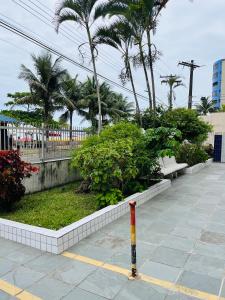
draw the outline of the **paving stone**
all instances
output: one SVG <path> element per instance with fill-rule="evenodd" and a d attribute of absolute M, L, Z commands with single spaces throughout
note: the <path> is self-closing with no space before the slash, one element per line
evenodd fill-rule
<path fill-rule="evenodd" d="M 188 253 L 180 250 L 169 248 L 162 246 L 161 246 L 157 248 L 153 254 L 152 261 L 157 262 L 168 265 L 176 267 L 183 267 L 189 255 Z"/>
<path fill-rule="evenodd" d="M 0 251 L 0 256 L 4 257 L 10 253 L 17 249 L 22 249 L 24 246 L 18 243 L 16 243 L 12 241 L 1 238 L 0 239 L 0 246 L 1 244 Z"/>
<path fill-rule="evenodd" d="M 137 240 L 138 240 L 153 244 L 158 245 L 166 238 L 167 238 L 168 235 L 166 234 L 155 233 L 153 232 L 149 233 L 148 231 L 144 230 L 141 232 L 137 227 Z"/>
<path fill-rule="evenodd" d="M 10 295 L 0 290 L 0 300 L 16 300 L 17 298 Z"/>
<path fill-rule="evenodd" d="M 184 269 L 186 270 L 193 271 L 198 273 L 207 275 L 220 279 L 223 277 L 224 269 L 225 265 L 225 261 L 221 259 L 216 258 L 202 255 L 194 254 L 195 255 L 191 255 L 185 265 Z"/>
<path fill-rule="evenodd" d="M 167 222 L 159 221 L 157 221 L 153 223 L 149 227 L 147 231 L 147 233 L 151 233 L 150 234 L 153 232 L 155 233 L 168 234 L 174 229 L 175 225 Z"/>
<path fill-rule="evenodd" d="M 68 258 L 61 256 L 54 255 L 52 254 L 46 253 L 34 259 L 23 265 L 33 270 L 45 273 L 46 274 L 47 274 L 55 270 L 67 262 L 70 261 Z"/>
<path fill-rule="evenodd" d="M 21 266 L 8 273 L 4 276 L 2 276 L 2 279 L 14 285 L 23 289 L 25 289 L 29 286 L 33 284 L 45 276 L 45 274 L 43 273 L 38 272 L 25 267 Z"/>
<path fill-rule="evenodd" d="M 7 273 L 9 272 L 18 266 L 18 264 L 14 262 L 7 260 L 9 259 L 5 259 L 1 257 L 0 258 L 0 276 L 2 276 Z"/>
<path fill-rule="evenodd" d="M 102 300 L 107 299 L 95 294 L 88 292 L 77 287 L 73 290 L 67 295 L 62 299 L 65 300 Z"/>
<path fill-rule="evenodd" d="M 209 222 L 207 225 L 206 230 L 211 232 L 223 234 L 225 235 L 225 225 L 212 222 Z"/>
<path fill-rule="evenodd" d="M 172 235 L 183 237 L 189 239 L 199 239 L 201 235 L 201 229 L 196 228 L 192 227 L 185 227 L 179 226 L 177 227 L 173 230 Z"/>
<path fill-rule="evenodd" d="M 220 245 L 225 245 L 225 235 L 220 233 L 208 231 L 203 231 L 200 238 L 201 241 L 206 243 Z"/>
<path fill-rule="evenodd" d="M 167 291 L 166 290 L 150 284 L 144 282 L 138 281 L 134 281 L 132 282 L 128 282 L 125 287 L 121 290 L 115 298 L 115 300 L 148 300 L 152 299 L 157 300 L 164 300 L 166 296 Z"/>
<path fill-rule="evenodd" d="M 128 280 L 126 277 L 116 273 L 107 270 L 99 269 L 93 273 L 86 278 L 79 286 L 82 289 L 87 291 L 109 299 L 113 299 L 124 285 L 126 284 Z"/>
<path fill-rule="evenodd" d="M 68 294 L 73 288 L 73 286 L 67 284 L 55 279 L 47 277 L 45 277 L 39 281 L 28 288 L 27 291 L 43 299 L 44 300 L 48 300 L 52 299 L 56 300 L 61 299 Z"/>
<path fill-rule="evenodd" d="M 59 267 L 54 271 L 52 275 L 54 278 L 69 284 L 77 285 L 82 281 L 90 274 L 96 270 L 96 267 L 91 265 L 87 264 L 77 261 L 69 261 L 66 263 Z"/>
<path fill-rule="evenodd" d="M 193 253 L 196 254 L 204 255 L 218 258 L 223 259 L 225 260 L 225 246 L 221 245 L 210 244 L 199 241 L 197 241 L 195 245 L 195 248 L 193 249 Z"/>
<path fill-rule="evenodd" d="M 188 271 L 184 271 L 180 277 L 178 281 L 178 284 L 185 286 L 192 289 L 196 289 L 202 291 L 216 295 L 218 295 L 220 289 L 221 281 L 221 280 L 211 277 L 207 275 L 200 274 L 195 272 Z"/>
<path fill-rule="evenodd" d="M 154 262 L 150 261 L 147 261 L 139 268 L 139 272 L 156 278 L 173 282 L 175 282 L 179 275 L 182 269 L 173 267 L 167 265 Z"/>
<path fill-rule="evenodd" d="M 180 250 L 187 252 L 189 252 L 193 249 L 195 242 L 194 240 L 191 240 L 181 237 L 169 235 L 162 243 L 163 246 L 170 248 L 172 248 Z"/>
<path fill-rule="evenodd" d="M 29 261 L 30 261 L 35 258 L 42 255 L 44 252 L 41 251 L 30 247 L 25 247 L 14 250 L 14 251 L 9 253 L 6 257 L 7 257 L 7 259 L 14 261 L 18 263 L 23 264 Z"/>

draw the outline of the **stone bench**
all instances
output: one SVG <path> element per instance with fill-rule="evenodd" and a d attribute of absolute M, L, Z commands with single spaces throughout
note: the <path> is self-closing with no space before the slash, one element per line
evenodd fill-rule
<path fill-rule="evenodd" d="M 173 177 L 174 173 L 177 177 L 177 173 L 184 170 L 188 165 L 189 164 L 183 163 L 177 163 L 174 156 L 172 157 L 164 157 L 159 159 L 159 164 L 161 169 L 161 173 L 165 176 L 172 175 Z"/>

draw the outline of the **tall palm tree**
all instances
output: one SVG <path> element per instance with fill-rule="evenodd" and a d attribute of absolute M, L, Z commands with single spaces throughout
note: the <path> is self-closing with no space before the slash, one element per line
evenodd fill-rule
<path fill-rule="evenodd" d="M 24 65 L 21 65 L 21 70 L 19 78 L 24 79 L 29 85 L 31 92 L 31 96 L 29 99 L 30 104 L 40 107 L 43 111 L 43 121 L 46 126 L 52 117 L 52 114 L 57 110 L 62 108 L 62 104 L 60 98 L 60 86 L 63 78 L 67 72 L 66 70 L 61 67 L 60 63 L 61 59 L 59 58 L 53 61 L 52 56 L 49 52 L 46 52 L 41 55 L 37 56 L 33 55 L 31 56 L 34 64 L 35 73 Z M 25 104 L 27 104 L 28 99 L 27 98 Z M 22 98 L 21 102 L 25 100 Z"/>
<path fill-rule="evenodd" d="M 77 81 L 77 75 L 74 79 L 68 74 L 67 73 L 61 85 L 61 89 L 60 89 L 63 105 L 64 103 L 66 107 L 66 111 L 60 116 L 60 120 L 66 123 L 69 119 L 70 133 L 70 140 L 72 140 L 73 119 L 73 116 L 75 111 L 79 113 L 80 107 L 79 101 L 81 100 L 81 86 L 80 82 Z"/>
<path fill-rule="evenodd" d="M 161 83 L 164 83 L 168 85 L 169 86 L 168 101 L 169 109 L 172 109 L 173 107 L 173 100 L 177 99 L 176 98 L 175 92 L 174 89 L 181 86 L 185 86 L 184 85 L 180 79 L 180 77 L 176 75 L 169 75 L 166 80 L 162 80 Z"/>
<path fill-rule="evenodd" d="M 126 23 L 117 21 L 106 27 L 100 27 L 96 32 L 94 37 L 94 41 L 98 44 L 105 44 L 110 46 L 116 49 L 121 53 L 125 68 L 121 72 L 120 76 L 123 83 L 130 79 L 136 106 L 136 113 L 138 117 L 141 126 L 141 117 L 140 108 L 138 100 L 134 83 L 133 75 L 130 62 L 129 51 L 132 43 L 132 39 L 128 32 L 129 28 Z"/>
<path fill-rule="evenodd" d="M 87 34 L 88 42 L 91 54 L 93 68 L 94 76 L 96 84 L 96 89 L 98 105 L 98 133 L 100 133 L 102 127 L 101 116 L 101 102 L 100 95 L 99 86 L 96 68 L 95 47 L 92 37 L 91 31 L 91 27 L 96 19 L 93 18 L 95 10 L 95 5 L 98 0 L 62 0 L 60 4 L 55 13 L 56 17 L 56 31 L 58 32 L 60 26 L 63 22 L 68 21 L 73 21 L 85 28 Z"/>
<path fill-rule="evenodd" d="M 215 111 L 215 102 L 214 100 L 210 100 L 210 97 L 201 97 L 200 101 L 201 101 L 199 105 L 196 105 L 197 112 L 201 115 L 206 115 L 211 112 Z"/>
<path fill-rule="evenodd" d="M 152 97 L 147 68 L 146 59 L 143 42 L 145 30 L 145 20 L 142 18 L 140 6 L 140 0 L 112 0 L 102 4 L 100 4 L 96 10 L 96 17 L 103 17 L 107 16 L 112 17 L 118 16 L 120 22 L 126 26 L 127 30 L 127 35 L 132 37 L 132 44 L 137 46 L 139 51 L 138 57 L 143 67 L 146 83 L 149 100 L 149 106 L 151 110 L 153 108 Z"/>

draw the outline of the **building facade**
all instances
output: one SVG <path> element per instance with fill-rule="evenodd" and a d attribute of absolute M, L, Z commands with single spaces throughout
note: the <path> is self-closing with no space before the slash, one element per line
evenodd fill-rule
<path fill-rule="evenodd" d="M 215 108 L 221 108 L 224 103 L 225 105 L 225 59 L 221 59 L 221 60 L 216 61 L 213 67 L 213 74 L 212 93 L 212 98 L 215 102 Z"/>

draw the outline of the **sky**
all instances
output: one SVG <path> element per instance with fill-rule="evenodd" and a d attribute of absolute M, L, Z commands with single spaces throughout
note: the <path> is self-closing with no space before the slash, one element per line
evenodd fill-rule
<path fill-rule="evenodd" d="M 194 76 L 193 102 L 197 104 L 202 96 L 211 96 L 211 87 L 213 63 L 217 60 L 225 57 L 225 20 L 224 16 L 225 6 L 225 0 L 170 0 L 166 8 L 162 11 L 156 33 L 153 39 L 155 44 L 162 55 L 155 65 L 156 89 L 158 104 L 167 103 L 168 86 L 161 84 L 160 75 L 166 75 L 175 74 L 181 76 L 185 86 L 176 88 L 176 99 L 174 103 L 174 107 L 186 107 L 188 99 L 189 69 L 178 66 L 178 61 L 189 61 L 193 59 L 195 63 L 203 66 L 195 71 Z M 87 67 L 92 68 L 89 58 L 89 51 L 85 44 L 86 56 L 84 62 L 80 57 L 78 49 L 79 45 L 86 42 L 86 33 L 75 24 L 70 22 L 62 26 L 59 34 L 55 33 L 53 20 L 54 12 L 59 0 L 1 0 L 0 11 L 0 18 L 31 34 Z M 41 48 L 0 27 L 0 109 L 4 109 L 4 103 L 8 100 L 6 94 L 18 91 L 28 91 L 28 85 L 19 77 L 21 63 L 32 69 L 31 53 L 37 55 L 43 52 Z M 121 84 L 118 76 L 123 65 L 119 52 L 109 47 L 102 46 L 98 47 L 99 55 L 97 62 L 97 69 L 99 73 Z M 147 96 L 143 71 L 140 67 L 134 74 L 135 85 L 138 93 Z M 62 65 L 69 70 L 72 76 L 78 74 L 78 78 L 82 81 L 90 74 L 74 65 L 64 61 Z M 133 101 L 132 94 L 112 86 L 114 90 L 128 97 L 128 101 Z M 140 98 L 139 100 L 141 108 L 144 109 L 148 107 L 148 101 Z M 81 119 L 75 116 L 75 125 L 80 125 Z M 130 83 L 125 86 L 130 89 Z"/>

